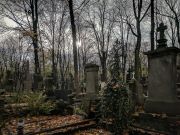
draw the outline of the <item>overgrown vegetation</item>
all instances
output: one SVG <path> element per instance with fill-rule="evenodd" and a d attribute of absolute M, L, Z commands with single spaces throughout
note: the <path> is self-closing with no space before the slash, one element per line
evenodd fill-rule
<path fill-rule="evenodd" d="M 18 92 L 13 94 L 9 97 L 6 100 L 7 103 L 11 105 L 11 104 L 15 104 L 15 106 L 10 106 L 16 108 L 11 108 L 16 111 L 16 113 L 24 111 L 25 114 L 25 111 L 29 112 L 30 115 L 48 114 L 53 110 L 54 110 L 55 106 L 56 106 L 55 102 L 52 101 L 47 99 L 47 96 L 41 91 L 38 91 L 34 92 Z M 23 102 L 23 106 L 22 104 Z"/>
<path fill-rule="evenodd" d="M 124 129 L 127 129 L 131 121 L 131 115 L 130 117 L 131 107 L 131 103 L 129 99 L 126 87 L 122 84 L 118 82 L 115 81 L 117 80 L 112 80 L 107 84 L 107 88 L 104 91 L 104 93 L 101 102 L 101 120 L 104 121 L 106 122 L 104 123 L 111 123 L 113 128 L 112 127 L 112 131 L 116 134 L 122 133 Z"/>
<path fill-rule="evenodd" d="M 111 81 L 107 83 L 107 85 L 102 94 L 101 104 L 100 109 L 101 116 L 101 120 L 108 124 L 112 125 L 112 130 L 115 134 L 119 134 L 123 132 L 124 129 L 128 129 L 128 127 L 131 121 L 131 114 L 130 116 L 132 106 L 131 104 L 131 100 L 129 99 L 128 92 L 127 88 L 124 83 L 123 84 L 120 80 L 123 80 L 123 78 L 121 79 L 119 69 L 120 71 L 120 64 L 119 55 L 120 57 L 119 48 L 119 44 L 117 40 L 111 51 L 112 56 L 111 61 L 111 76 L 112 80 Z"/>
<path fill-rule="evenodd" d="M 55 103 L 51 102 L 53 101 L 47 100 L 47 99 L 46 95 L 42 92 L 33 92 L 31 93 L 27 94 L 29 95 L 25 95 L 25 102 L 27 103 L 28 109 L 30 112 L 30 114 L 34 115 L 45 114 L 49 114 L 55 107 Z"/>

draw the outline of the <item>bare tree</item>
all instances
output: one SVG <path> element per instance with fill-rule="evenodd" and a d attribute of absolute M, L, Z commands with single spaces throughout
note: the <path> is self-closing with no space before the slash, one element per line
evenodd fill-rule
<path fill-rule="evenodd" d="M 154 14 L 154 0 L 151 0 L 151 50 L 153 51 L 155 47 L 154 42 L 154 31 L 155 33 L 154 29 L 155 31 L 155 27 Z"/>
<path fill-rule="evenodd" d="M 3 10 L 2 11 L 3 16 L 7 17 L 19 25 L 19 27 L 18 28 L 14 28 L 14 30 L 20 30 L 24 36 L 28 36 L 31 37 L 34 50 L 34 59 L 35 67 L 34 72 L 39 75 L 41 73 L 40 68 L 38 52 L 39 48 L 38 43 L 38 0 L 27 0 L 29 1 L 24 0 L 20 1 L 8 0 L 4 0 L 0 2 L 0 5 Z"/>
<path fill-rule="evenodd" d="M 95 2 L 94 5 L 93 3 L 94 9 L 91 8 L 92 6 L 88 9 L 90 10 L 88 11 L 87 10 L 88 18 L 86 18 L 87 23 L 89 24 L 91 29 L 92 29 L 95 42 L 94 42 L 96 46 L 101 65 L 102 71 L 102 75 L 101 77 L 102 81 L 106 81 L 107 79 L 107 61 L 108 53 L 112 38 L 113 31 L 115 20 L 115 11 L 112 7 L 108 5 L 110 1 L 103 0 L 99 2 Z M 93 10 L 93 11 L 89 11 L 91 10 Z"/>
<path fill-rule="evenodd" d="M 143 6 L 144 8 L 145 6 L 143 4 L 143 0 L 137 0 L 139 1 L 133 0 L 132 1 L 133 10 L 135 21 L 135 30 L 134 32 L 133 25 L 129 22 L 129 18 L 127 14 L 126 17 L 127 15 L 127 23 L 129 26 L 133 35 L 136 37 L 136 42 L 134 56 L 135 54 L 135 77 L 137 81 L 136 88 L 137 98 L 136 100 L 138 105 L 141 105 L 142 103 L 142 97 L 143 93 L 142 92 L 139 88 L 139 85 L 141 77 L 141 68 L 140 51 L 142 42 L 141 25 L 142 20 L 144 19 L 150 7 L 150 4 L 148 4 L 148 7 L 144 10 Z"/>
<path fill-rule="evenodd" d="M 72 36 L 73 42 L 73 50 L 74 66 L 74 75 L 75 85 L 75 89 L 77 92 L 78 94 L 79 92 L 79 80 L 78 76 L 79 78 L 78 71 L 78 60 L 77 51 L 77 47 L 76 43 L 77 41 L 76 32 L 76 28 L 74 16 L 73 5 L 73 0 L 68 0 L 69 6 L 70 17 L 71 23 Z"/>
<path fill-rule="evenodd" d="M 165 0 L 165 4 L 166 3 L 168 7 L 171 11 L 172 13 L 174 15 L 170 17 L 173 18 L 175 22 L 176 28 L 176 33 L 179 45 L 180 47 L 180 31 L 179 33 L 180 29 L 180 21 L 179 23 L 180 15 L 180 4 L 179 0 Z"/>

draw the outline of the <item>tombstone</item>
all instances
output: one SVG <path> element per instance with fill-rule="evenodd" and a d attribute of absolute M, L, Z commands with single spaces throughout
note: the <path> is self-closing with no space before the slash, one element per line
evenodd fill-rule
<path fill-rule="evenodd" d="M 148 69 L 148 74 L 149 72 L 148 81 L 148 97 L 145 103 L 145 110 L 146 112 L 155 113 L 164 113 L 172 115 L 180 114 L 180 99 L 178 99 L 177 91 L 180 89 L 180 80 L 177 79 L 178 74 L 180 74 L 180 65 L 178 65 L 179 61 L 177 55 L 178 57 L 178 53 L 180 53 L 180 49 L 179 49 L 175 47 L 167 47 L 167 43 L 166 45 L 167 40 L 165 38 L 164 32 L 167 27 L 162 22 L 157 30 L 160 32 L 160 39 L 156 41 L 158 42 L 158 46 L 156 50 L 147 52 L 145 53 L 148 57 L 148 64 L 149 62 Z"/>
<path fill-rule="evenodd" d="M 5 89 L 8 91 L 12 91 L 13 89 L 14 83 L 13 74 L 12 76 L 12 71 L 8 70 L 6 71 L 5 84 Z"/>
<path fill-rule="evenodd" d="M 131 68 L 129 68 L 127 72 L 126 78 L 126 82 L 129 82 L 132 78 L 132 72 L 133 72 Z"/>
<path fill-rule="evenodd" d="M 28 73 L 26 77 L 26 80 L 24 82 L 24 89 L 27 90 L 31 90 L 32 88 L 32 81 L 33 83 L 32 77 L 33 79 L 32 74 Z"/>
<path fill-rule="evenodd" d="M 6 99 L 6 95 L 5 97 L 6 91 L 5 89 L 0 89 L 0 123 L 1 127 L 7 117 L 9 117 L 9 116 L 5 109 Z M 1 134 L 1 130 L 0 132 Z"/>
<path fill-rule="evenodd" d="M 86 82 L 86 92 L 88 97 L 91 98 L 95 98 L 98 94 L 99 93 L 98 90 L 98 74 L 99 66 L 95 64 L 88 64 L 85 66 Z"/>
<path fill-rule="evenodd" d="M 26 90 L 31 90 L 32 86 L 32 82 L 33 82 L 32 78 L 33 78 L 32 74 L 30 73 L 29 66 L 29 61 L 26 61 L 25 68 L 26 72 L 25 70 L 25 75 L 24 88 Z"/>
<path fill-rule="evenodd" d="M 74 91 L 74 79 L 72 73 L 70 73 L 68 79 L 68 90 L 73 91 Z"/>
<path fill-rule="evenodd" d="M 51 90 L 52 92 L 53 88 L 53 77 L 49 76 L 50 77 L 46 77 L 45 80 L 45 86 L 46 90 Z"/>
<path fill-rule="evenodd" d="M 33 74 L 33 81 L 32 86 L 32 90 L 42 90 L 43 88 L 43 77 L 39 74 Z"/>

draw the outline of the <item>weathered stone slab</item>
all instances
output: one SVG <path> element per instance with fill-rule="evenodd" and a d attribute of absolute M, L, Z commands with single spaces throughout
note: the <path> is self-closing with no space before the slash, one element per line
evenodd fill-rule
<path fill-rule="evenodd" d="M 180 101 L 177 96 L 177 54 L 180 53 L 180 49 L 179 49 L 175 47 L 171 47 L 167 48 L 161 48 L 154 51 L 152 51 L 145 53 L 148 57 L 149 66 L 148 87 L 148 98 L 145 104 L 145 108 L 146 112 L 160 113 L 175 114 L 180 114 Z"/>
<path fill-rule="evenodd" d="M 97 96 L 98 92 L 98 74 L 99 66 L 94 64 L 88 64 L 85 66 L 86 82 L 86 92 L 88 97 L 93 98 L 96 96 Z"/>

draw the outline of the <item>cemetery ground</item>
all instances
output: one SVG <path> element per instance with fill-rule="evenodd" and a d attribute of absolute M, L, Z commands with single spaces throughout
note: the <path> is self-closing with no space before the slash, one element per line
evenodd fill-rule
<path fill-rule="evenodd" d="M 158 41 L 158 46 L 156 50 L 149 51 L 144 54 L 148 56 L 148 79 L 145 78 L 140 81 L 134 78 L 134 73 L 129 74 L 130 78 L 126 81 L 127 83 L 120 81 L 119 76 L 115 71 L 118 71 L 118 66 L 112 66 L 112 77 L 109 81 L 102 83 L 101 81 L 101 87 L 99 87 L 98 73 L 99 69 L 98 65 L 90 63 L 85 66 L 85 73 L 86 83 L 85 87 L 81 87 L 81 92 L 73 90 L 73 81 L 68 81 L 68 85 L 63 89 L 54 89 L 52 77 L 44 81 L 46 89 L 27 91 L 29 90 L 21 90 L 23 91 L 8 89 L 0 89 L 0 118 L 1 134 L 6 135 L 36 135 L 40 134 L 45 135 L 180 135 L 180 49 L 176 47 L 167 47 L 164 31 L 168 28 L 161 23 L 158 29 L 160 32 L 160 38 Z M 43 88 L 42 83 L 38 82 L 36 88 Z M 32 81 L 43 80 L 36 76 L 37 77 Z M 7 83 L 10 89 L 11 83 Z M 12 83 L 12 78 L 8 80 Z"/>
<path fill-rule="evenodd" d="M 7 135 L 11 134 L 13 135 L 18 134 L 20 135 L 22 131 L 24 135 L 25 134 L 45 134 L 43 135 L 50 134 L 71 134 L 78 135 L 83 134 L 87 135 L 100 134 L 108 135 L 112 133 L 96 125 L 96 123 L 95 119 L 89 118 L 84 119 L 81 110 L 76 109 L 76 112 L 71 112 L 73 111 L 71 107 L 67 107 L 69 106 L 61 100 L 59 103 L 53 101 L 52 103 L 49 99 L 49 101 L 46 100 L 46 96 L 42 94 L 44 92 L 38 92 L 32 93 L 34 92 L 29 92 L 9 93 L 8 91 L 8 93 L 1 95 L 1 100 L 5 101 L 4 109 L 2 111 L 1 109 L 1 127 L 2 127 L 1 131 L 3 135 Z M 23 128 L 21 129 L 19 125 L 23 124 Z M 60 108 L 58 109 L 58 111 L 56 107 Z M 4 121 L 2 121 L 3 118 Z"/>
<path fill-rule="evenodd" d="M 180 103 L 179 99 L 180 65 L 179 61 L 180 59 L 180 49 L 173 47 L 163 47 L 153 51 L 147 52 L 149 63 L 149 73 L 148 82 L 146 79 L 140 83 L 132 76 L 125 84 L 119 80 L 115 73 L 113 78 L 104 84 L 104 86 L 100 88 L 98 82 L 98 74 L 99 66 L 92 64 L 87 64 L 85 68 L 86 80 L 86 86 L 82 91 L 78 93 L 73 90 L 73 83 L 69 81 L 69 83 L 65 90 L 53 89 L 53 84 L 51 78 L 48 78 L 45 82 L 46 90 L 20 90 L 1 89 L 0 102 L 0 114 L 1 134 L 6 135 L 36 135 L 40 134 L 47 135 L 122 135 L 180 135 L 180 109 L 179 107 Z M 148 94 L 147 91 L 147 85 L 148 87 Z M 157 69 L 159 69 L 157 75 Z"/>
<path fill-rule="evenodd" d="M 113 135 L 113 128 L 112 119 L 104 119 L 107 121 L 99 122 L 99 118 L 98 113 L 94 111 L 94 106 L 92 103 L 90 110 L 84 112 L 86 106 L 81 102 L 81 108 L 77 107 L 73 110 L 74 107 L 67 103 L 61 100 L 56 102 L 51 96 L 51 100 L 47 99 L 47 96 L 42 93 L 44 92 L 20 92 L 19 94 L 11 93 L 4 93 L 1 97 L 1 101 L 6 98 L 3 112 L 1 109 L 1 119 L 4 114 L 4 119 L 3 123 L 1 122 L 3 128 L 1 130 L 3 135 L 37 135 L 71 135 Z M 117 123 L 121 128 L 122 124 L 126 125 L 127 123 L 126 117 L 131 117 L 131 121 L 129 126 L 123 128 L 123 132 L 121 134 L 126 135 L 136 134 L 139 135 L 171 135 L 173 131 L 180 126 L 180 121 L 175 117 L 169 117 L 165 114 L 149 114 L 151 113 L 146 114 L 141 106 L 140 108 L 136 108 L 136 112 L 128 115 L 122 119 L 122 116 L 117 116 L 125 123 Z M 115 92 L 119 86 L 116 85 L 112 85 Z M 91 113 L 98 116 L 86 116 Z M 116 126 L 115 130 L 122 130 L 117 128 Z M 108 102 L 109 98 L 106 98 L 107 103 Z M 178 134 L 174 132 L 174 135 Z M 121 133 L 115 133 L 117 135 Z M 113 93 L 111 95 L 113 98 Z M 115 103 L 116 101 L 111 101 Z M 78 104 L 76 102 L 76 107 Z M 103 105 L 107 105 L 106 103 Z"/>

